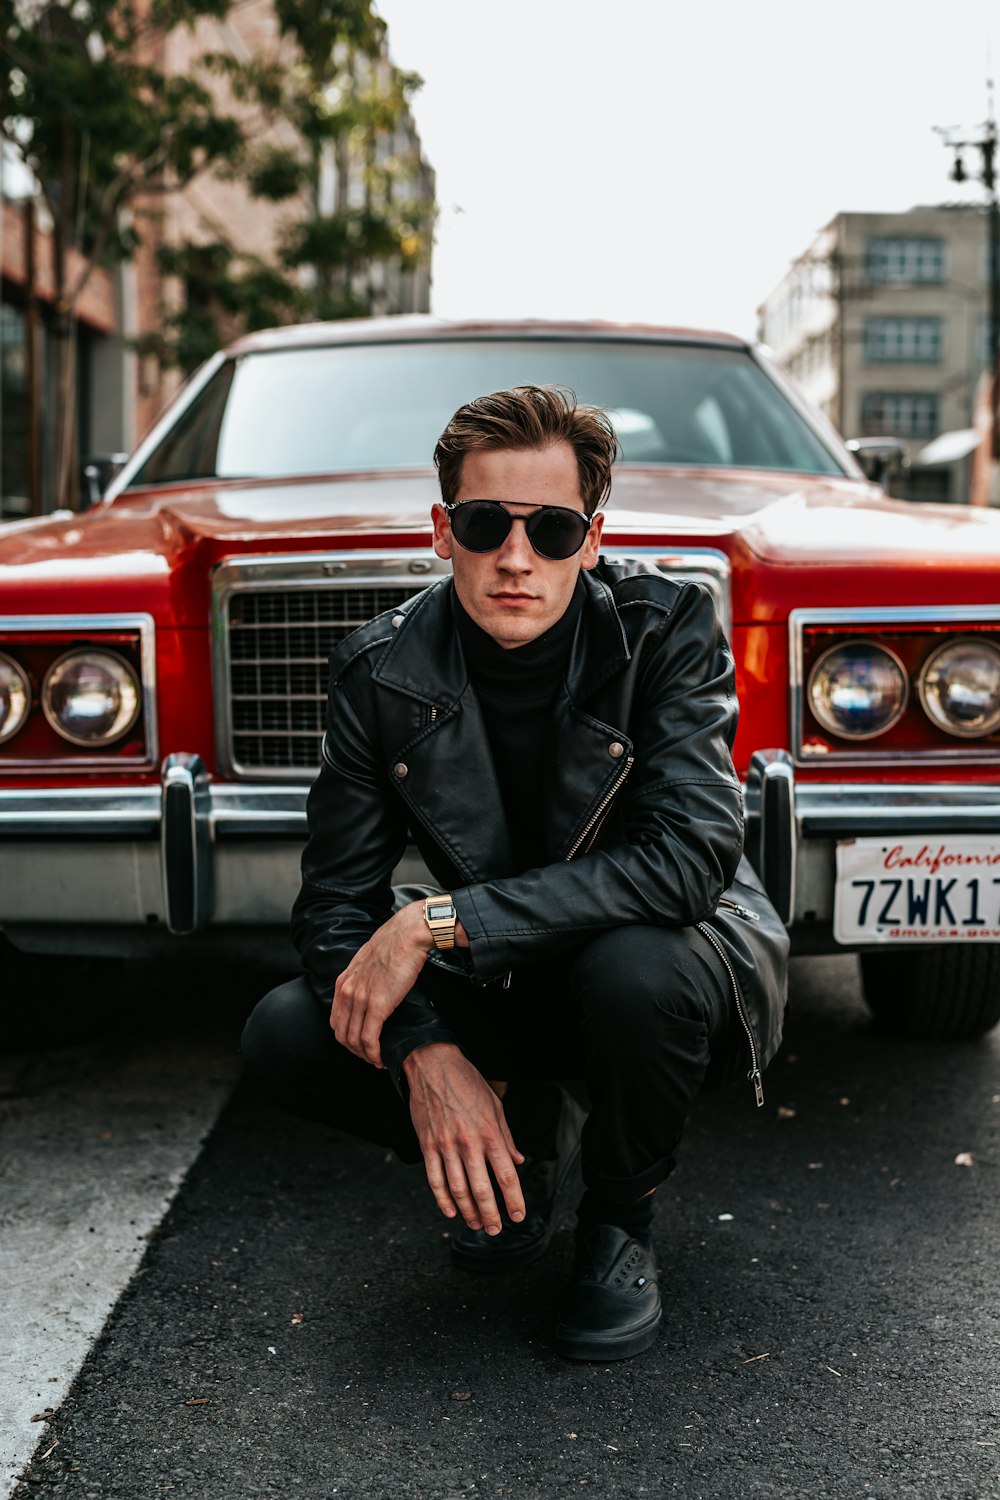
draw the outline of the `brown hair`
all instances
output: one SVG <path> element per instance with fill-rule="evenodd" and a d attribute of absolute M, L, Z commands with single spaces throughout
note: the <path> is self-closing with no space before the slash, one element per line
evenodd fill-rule
<path fill-rule="evenodd" d="M 562 441 L 570 444 L 576 457 L 581 495 L 588 515 L 592 515 L 606 499 L 611 489 L 611 471 L 620 447 L 609 415 L 600 408 L 578 405 L 574 392 L 562 387 L 525 385 L 483 396 L 461 406 L 448 423 L 434 450 L 434 462 L 438 472 L 443 501 L 452 502 L 460 487 L 463 459 L 468 452 L 488 450 L 540 450 Z"/>

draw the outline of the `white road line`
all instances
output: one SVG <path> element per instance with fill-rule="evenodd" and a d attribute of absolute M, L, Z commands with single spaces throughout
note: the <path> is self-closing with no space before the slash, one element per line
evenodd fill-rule
<path fill-rule="evenodd" d="M 82 1362 L 143 1255 L 149 1235 L 162 1218 L 232 1088 L 237 1066 L 232 1047 L 215 1041 L 200 1047 L 190 1038 L 133 1041 L 127 1053 L 110 1046 L 69 1049 L 45 1056 L 0 1058 L 0 1493 L 8 1496 L 40 1440 L 58 1437 L 58 1424 L 32 1423 L 31 1417 L 49 1407 L 57 1410 Z"/>

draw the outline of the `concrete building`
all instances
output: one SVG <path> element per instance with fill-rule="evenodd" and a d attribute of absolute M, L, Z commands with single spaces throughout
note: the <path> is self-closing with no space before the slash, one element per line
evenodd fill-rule
<path fill-rule="evenodd" d="M 969 458 L 928 466 L 920 455 L 935 435 L 973 427 L 977 389 L 989 358 L 987 214 L 976 205 L 919 206 L 905 213 L 840 213 L 823 229 L 759 307 L 759 335 L 791 373 L 807 397 L 825 411 L 845 437 L 895 436 L 907 442 L 913 466 L 906 491 L 912 498 L 957 501 L 968 498 Z"/>
<path fill-rule="evenodd" d="M 114 271 L 94 270 L 78 308 L 76 429 L 78 458 L 131 450 L 178 388 L 182 375 L 134 352 L 136 340 L 159 327 L 162 306 L 183 304 L 186 286 L 161 274 L 156 255 L 161 244 L 225 241 L 237 252 L 270 260 L 287 221 L 364 204 L 377 208 L 378 163 L 391 164 L 395 200 L 434 199 L 434 173 L 424 159 L 413 118 L 405 110 L 394 131 L 354 132 L 350 146 L 323 163 L 313 196 L 274 204 L 252 198 L 242 184 L 205 172 L 182 191 L 135 206 L 142 242 L 133 260 Z M 53 267 L 51 225 L 31 174 L 7 146 L 0 174 L 0 269 L 0 521 L 53 509 L 57 479 L 52 471 Z M 158 43 L 151 61 L 168 73 L 183 77 L 203 52 L 226 52 L 241 61 L 279 47 L 273 0 L 243 0 L 224 22 L 201 22 L 192 33 L 180 28 Z M 354 273 L 354 285 L 376 315 L 430 310 L 429 256 L 410 270 L 393 263 L 366 266 Z M 376 89 L 389 73 L 388 53 L 380 59 L 343 59 L 363 87 Z M 269 132 L 278 144 L 295 144 L 291 126 L 278 125 Z"/>

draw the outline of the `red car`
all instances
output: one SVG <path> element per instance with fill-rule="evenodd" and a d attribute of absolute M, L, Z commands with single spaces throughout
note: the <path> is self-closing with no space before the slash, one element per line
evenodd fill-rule
<path fill-rule="evenodd" d="M 613 411 L 623 450 L 605 530 L 605 550 L 701 580 L 712 590 L 735 651 L 742 714 L 735 759 L 746 786 L 748 848 L 800 952 L 859 951 L 867 1001 L 882 1027 L 907 1035 L 976 1037 L 1000 1020 L 1000 514 L 895 501 L 865 478 L 850 451 L 760 351 L 728 335 L 594 324 L 450 324 L 424 317 L 281 329 L 241 339 L 199 371 L 90 512 L 0 528 L 0 903 L 1 1005 L 33 1007 L 46 955 L 227 954 L 285 961 L 308 786 L 319 760 L 327 655 L 346 632 L 430 583 L 447 568 L 431 552 L 428 513 L 438 491 L 429 456 L 447 417 L 472 395 L 520 383 L 558 383 Z"/>

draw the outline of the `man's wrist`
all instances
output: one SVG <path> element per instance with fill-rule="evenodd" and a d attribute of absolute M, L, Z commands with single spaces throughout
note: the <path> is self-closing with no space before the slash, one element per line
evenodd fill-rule
<path fill-rule="evenodd" d="M 465 1057 L 456 1043 L 430 1042 L 417 1047 L 409 1052 L 402 1062 L 401 1070 L 408 1084 L 412 1082 L 414 1076 L 427 1066 L 443 1060 L 445 1054 L 451 1054 L 455 1057 Z"/>
<path fill-rule="evenodd" d="M 416 899 L 400 909 L 396 914 L 395 920 L 404 924 L 408 941 L 425 956 L 433 950 L 433 945 L 424 915 L 424 903 L 422 899 Z"/>

